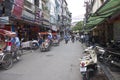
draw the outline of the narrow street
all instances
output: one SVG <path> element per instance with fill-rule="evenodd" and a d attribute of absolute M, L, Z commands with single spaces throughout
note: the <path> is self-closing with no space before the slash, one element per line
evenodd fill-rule
<path fill-rule="evenodd" d="M 47 52 L 40 52 L 40 50 L 37 50 L 31 53 L 26 53 L 22 56 L 22 60 L 19 62 L 15 63 L 12 69 L 8 70 L 0 70 L 0 80 L 82 80 L 81 77 L 79 70 L 79 57 L 80 57 L 83 50 L 80 43 L 78 42 L 72 43 L 71 41 L 67 44 L 63 43 L 65 42 L 63 40 L 60 45 L 60 46 L 53 47 L 52 46 L 51 51 Z"/>

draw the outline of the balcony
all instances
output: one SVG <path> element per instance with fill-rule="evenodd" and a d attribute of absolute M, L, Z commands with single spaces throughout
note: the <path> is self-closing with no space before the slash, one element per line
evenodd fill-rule
<path fill-rule="evenodd" d="M 29 1 L 25 0 L 24 4 L 24 8 L 30 11 L 35 12 L 35 6 L 31 3 Z"/>
<path fill-rule="evenodd" d="M 49 1 L 47 0 L 41 0 L 45 3 L 47 3 Z"/>
<path fill-rule="evenodd" d="M 26 20 L 33 21 L 35 20 L 35 15 L 25 10 L 23 10 L 22 14 L 22 18 Z"/>
<path fill-rule="evenodd" d="M 43 17 L 44 19 L 49 21 L 50 17 L 50 15 L 45 11 L 43 11 Z"/>

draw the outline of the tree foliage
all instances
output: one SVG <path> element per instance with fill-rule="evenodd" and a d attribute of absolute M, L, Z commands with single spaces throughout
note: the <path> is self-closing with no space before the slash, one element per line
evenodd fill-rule
<path fill-rule="evenodd" d="M 83 21 L 79 21 L 72 29 L 73 31 L 77 31 L 77 30 L 81 31 L 83 28 Z"/>

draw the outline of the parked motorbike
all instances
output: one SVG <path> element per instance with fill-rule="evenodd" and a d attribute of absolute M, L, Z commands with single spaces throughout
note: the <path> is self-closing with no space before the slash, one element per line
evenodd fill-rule
<path fill-rule="evenodd" d="M 112 41 L 108 43 L 107 42 L 107 47 L 103 49 L 104 48 L 101 48 L 97 47 L 98 60 L 103 63 L 111 69 L 111 71 L 119 71 L 120 65 L 120 42 L 118 41 Z"/>
<path fill-rule="evenodd" d="M 83 80 L 89 80 L 94 74 L 97 70 L 97 56 L 95 52 L 92 48 L 93 47 L 88 47 L 84 52 L 83 54 L 85 54 L 80 60 L 80 73 L 82 74 Z"/>
<path fill-rule="evenodd" d="M 95 49 L 95 53 L 96 51 L 98 61 L 103 62 L 104 62 L 105 52 L 106 52 L 105 49 L 99 46 L 96 46 Z"/>
<path fill-rule="evenodd" d="M 36 50 L 37 49 L 39 48 L 39 44 L 37 40 L 33 40 L 32 43 L 32 49 Z"/>

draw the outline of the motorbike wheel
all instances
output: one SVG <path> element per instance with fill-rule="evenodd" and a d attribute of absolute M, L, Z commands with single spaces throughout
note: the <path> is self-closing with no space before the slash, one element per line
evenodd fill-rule
<path fill-rule="evenodd" d="M 87 79 L 84 75 L 83 80 L 87 80 Z"/>
<path fill-rule="evenodd" d="M 2 64 L 2 68 L 4 68 L 6 70 L 10 69 L 10 67 L 11 69 L 13 65 L 13 61 L 12 56 L 8 56 L 6 55 L 3 60 L 4 62 Z"/>
<path fill-rule="evenodd" d="M 18 50 L 17 53 L 16 60 L 19 61 L 21 60 L 22 53 L 21 50 Z"/>
<path fill-rule="evenodd" d="M 36 44 L 32 44 L 32 49 L 34 50 L 36 50 L 40 47 Z"/>
<path fill-rule="evenodd" d="M 89 80 L 87 77 L 87 73 L 81 78 L 84 80 Z"/>

